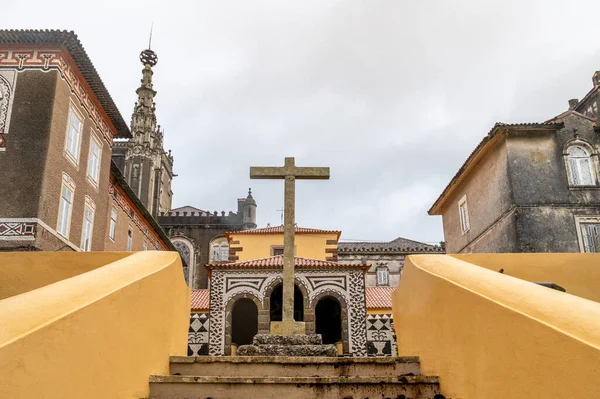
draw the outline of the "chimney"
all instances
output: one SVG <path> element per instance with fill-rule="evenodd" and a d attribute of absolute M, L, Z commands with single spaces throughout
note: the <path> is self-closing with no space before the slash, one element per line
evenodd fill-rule
<path fill-rule="evenodd" d="M 569 101 L 568 99 L 569 106 L 569 110 L 574 110 L 577 106 L 579 104 L 579 100 L 577 99 L 570 99 Z"/>
<path fill-rule="evenodd" d="M 593 76 L 592 78 L 594 86 L 594 88 L 596 88 L 600 86 L 600 71 L 596 71 Z"/>

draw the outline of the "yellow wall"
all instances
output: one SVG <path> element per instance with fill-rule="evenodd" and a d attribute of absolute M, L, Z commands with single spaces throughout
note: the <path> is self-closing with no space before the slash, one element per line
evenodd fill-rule
<path fill-rule="evenodd" d="M 128 252 L 100 252 L 90 253 L 83 257 L 78 253 L 68 252 L 2 252 L 0 258 L 0 299 L 2 299 L 28 291 L 87 272 L 130 255 Z"/>
<path fill-rule="evenodd" d="M 282 246 L 284 237 L 283 233 L 275 234 L 243 234 L 229 233 L 230 248 L 243 248 L 235 253 L 239 257 L 238 262 L 267 257 L 271 256 L 271 245 Z M 327 248 L 333 249 L 337 249 L 337 244 L 326 245 L 327 240 L 334 240 L 337 242 L 338 237 L 336 233 L 322 234 L 313 233 L 307 234 L 302 234 L 296 233 L 295 238 L 296 256 L 300 257 L 323 260 L 332 255 L 325 252 Z M 232 243 L 232 241 L 239 241 L 239 244 Z"/>
<path fill-rule="evenodd" d="M 0 300 L 0 391 L 3 397 L 14 399 L 43 398 L 47 399 L 114 398 L 136 398 L 147 397 L 149 393 L 148 379 L 150 374 L 164 374 L 169 372 L 169 355 L 186 355 L 190 302 L 190 292 L 184 281 L 180 259 L 176 252 L 139 252 L 111 263 L 115 254 L 106 254 L 106 266 L 18 295 Z M 78 253 L 82 263 L 99 255 L 94 253 Z"/>
<path fill-rule="evenodd" d="M 560 256 L 535 253 L 528 254 L 457 254 L 451 256 L 497 272 L 504 268 L 504 274 L 534 282 L 553 282 L 565 288 L 568 293 L 598 302 L 600 302 L 600 255 L 576 253 L 560 254 Z"/>
<path fill-rule="evenodd" d="M 439 255 L 418 255 L 407 257 L 400 286 L 393 294 L 394 321 L 400 355 L 420 355 L 423 374 L 440 376 L 442 393 L 447 396 L 466 399 L 525 398 L 578 398 L 595 397 L 598 390 L 597 382 L 600 377 L 600 304 L 476 266 L 449 256 Z M 535 263 L 541 266 L 555 257 L 567 257 L 562 254 L 539 254 Z M 600 255 L 590 255 L 589 262 L 600 261 Z"/>

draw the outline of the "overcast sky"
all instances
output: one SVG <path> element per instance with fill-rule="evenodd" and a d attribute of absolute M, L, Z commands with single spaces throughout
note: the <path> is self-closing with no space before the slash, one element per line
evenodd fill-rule
<path fill-rule="evenodd" d="M 284 1 L 140 1 L 112 0 L 97 2 L 0 0 L 0 26 L 4 28 L 53 28 L 75 30 L 127 122 L 129 122 L 141 74 L 138 53 L 147 46 L 150 23 L 155 22 L 152 46 L 160 58 L 154 74 L 158 120 L 165 130 L 165 144 L 175 157 L 174 207 L 188 205 L 211 211 L 236 210 L 236 198 L 245 196 L 251 186 L 257 203 L 258 226 L 281 223 L 279 210 L 283 203 L 283 182 L 249 180 L 249 166 L 282 166 L 284 156 L 294 156 L 299 166 L 330 166 L 331 181 L 301 181 L 297 183 L 296 218 L 300 226 L 343 230 L 344 240 L 390 240 L 399 236 L 432 243 L 443 239 L 441 218 L 428 216 L 426 212 L 474 147 L 496 122 L 536 122 L 546 120 L 567 108 L 567 99 L 583 97 L 591 87 L 591 75 L 600 68 L 599 1 L 505 1 L 393 0 L 333 1 L 320 0 Z"/>

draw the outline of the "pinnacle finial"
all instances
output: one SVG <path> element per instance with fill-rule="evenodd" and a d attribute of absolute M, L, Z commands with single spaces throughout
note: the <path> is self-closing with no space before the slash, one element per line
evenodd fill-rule
<path fill-rule="evenodd" d="M 150 51 L 151 47 L 151 43 L 153 28 L 153 23 L 152 21 L 151 26 L 149 37 L 149 43 L 148 48 Z"/>

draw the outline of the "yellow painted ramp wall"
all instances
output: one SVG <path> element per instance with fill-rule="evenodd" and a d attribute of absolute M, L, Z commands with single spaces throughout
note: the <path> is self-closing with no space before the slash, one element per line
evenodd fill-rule
<path fill-rule="evenodd" d="M 600 373 L 600 303 L 564 293 L 477 266 L 449 256 L 439 255 L 415 255 L 407 258 L 400 286 L 393 294 L 393 311 L 399 354 L 420 356 L 423 374 L 440 376 L 442 393 L 447 397 L 467 399 L 546 398 L 589 398 L 597 396 Z M 545 254 L 550 257 L 560 254 Z"/>
<path fill-rule="evenodd" d="M 84 273 L 0 301 L 0 397 L 18 399 L 144 398 L 149 394 L 148 378 L 152 374 L 169 374 L 169 355 L 185 355 L 187 348 L 187 332 L 189 325 L 190 293 L 184 280 L 179 255 L 173 252 L 148 252 L 134 254 Z M 78 254 L 85 263 L 85 257 L 95 254 Z"/>

